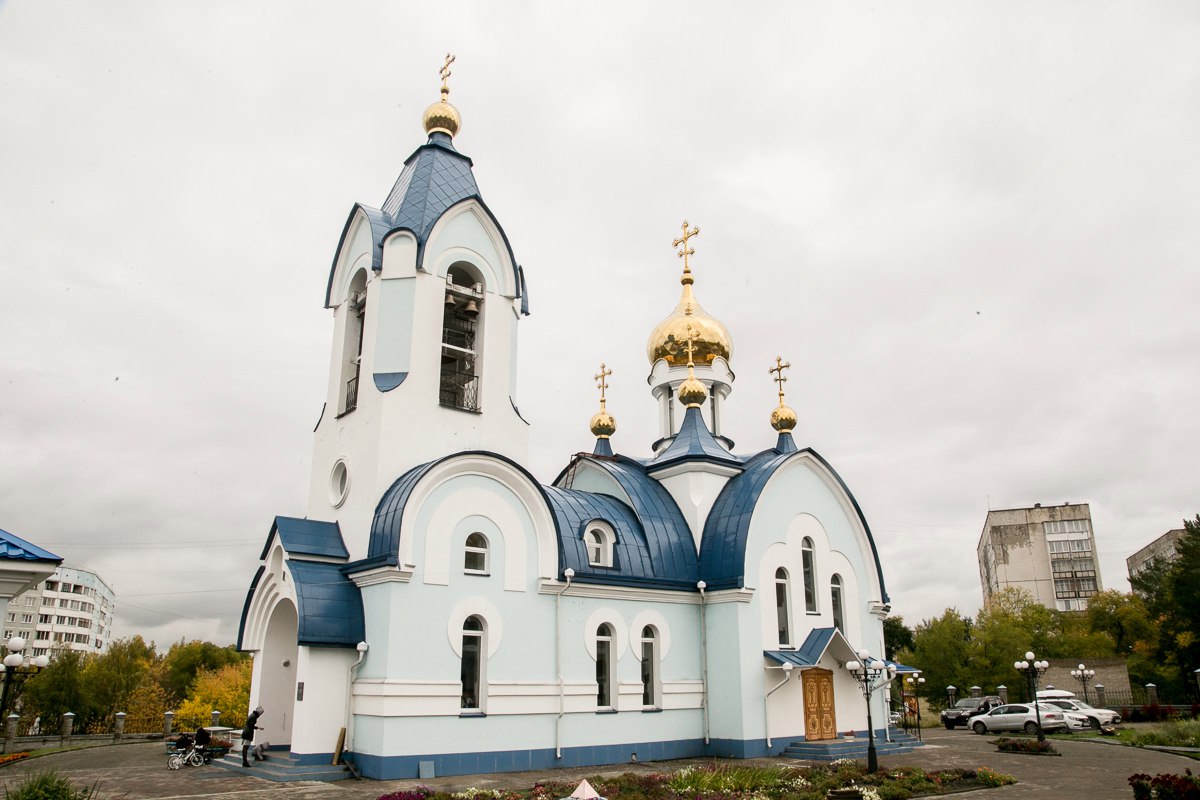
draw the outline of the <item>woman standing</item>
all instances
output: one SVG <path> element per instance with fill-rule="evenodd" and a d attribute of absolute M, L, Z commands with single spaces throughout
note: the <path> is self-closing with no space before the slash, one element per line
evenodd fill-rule
<path fill-rule="evenodd" d="M 253 742 L 255 730 L 263 729 L 255 724 L 264 712 L 263 707 L 259 706 L 252 711 L 248 717 L 241 734 L 242 746 L 241 750 L 243 763 L 243 767 L 249 768 L 251 765 L 248 759 L 248 753 Z"/>

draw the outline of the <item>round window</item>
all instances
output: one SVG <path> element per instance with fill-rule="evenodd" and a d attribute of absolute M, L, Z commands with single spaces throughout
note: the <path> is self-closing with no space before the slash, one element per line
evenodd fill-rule
<path fill-rule="evenodd" d="M 330 478 L 330 503 L 335 508 L 340 507 L 345 500 L 348 493 L 350 480 L 347 464 L 344 459 L 340 459 L 334 464 Z"/>

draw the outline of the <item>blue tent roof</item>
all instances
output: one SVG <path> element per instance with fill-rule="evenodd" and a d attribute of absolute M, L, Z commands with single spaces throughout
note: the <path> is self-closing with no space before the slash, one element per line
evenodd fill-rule
<path fill-rule="evenodd" d="M 656 471 L 677 463 L 688 461 L 703 461 L 737 467 L 741 465 L 741 459 L 731 453 L 717 441 L 705 423 L 699 407 L 692 406 L 687 409 L 679 431 L 666 449 L 647 464 L 649 470 Z"/>
<path fill-rule="evenodd" d="M 0 529 L 0 558 L 17 560 L 40 561 L 50 561 L 60 565 L 64 559 L 15 535 Z"/>
<path fill-rule="evenodd" d="M 836 627 L 812 628 L 801 646 L 794 650 L 764 650 L 764 656 L 781 664 L 788 663 L 798 667 L 807 667 L 816 666 L 828 647 L 835 635 L 841 636 Z"/>

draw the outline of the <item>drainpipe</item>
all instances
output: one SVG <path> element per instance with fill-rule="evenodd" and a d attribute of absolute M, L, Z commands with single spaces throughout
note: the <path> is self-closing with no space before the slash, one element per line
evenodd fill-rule
<path fill-rule="evenodd" d="M 348 680 L 346 696 L 346 726 L 347 734 L 343 749 L 345 751 L 352 751 L 353 723 L 353 715 L 351 710 L 352 688 L 359 667 L 365 658 L 369 646 L 365 641 L 361 641 L 357 644 L 358 658 L 348 669 Z"/>
<path fill-rule="evenodd" d="M 697 581 L 697 588 L 700 594 L 700 614 L 702 693 L 703 739 L 706 746 L 710 744 L 710 733 L 708 689 L 707 642 L 705 580 Z"/>
<path fill-rule="evenodd" d="M 561 742 L 561 724 L 565 711 L 565 689 L 561 666 L 561 645 L 560 612 L 561 597 L 570 587 L 574 572 L 573 568 L 566 568 L 563 573 L 566 582 L 561 591 L 556 594 L 555 611 L 555 664 L 559 693 L 559 711 L 555 727 L 555 746 L 556 759 L 562 759 Z"/>
<path fill-rule="evenodd" d="M 785 662 L 779 667 L 784 673 L 784 679 L 764 694 L 764 720 L 766 731 L 766 742 L 768 750 L 768 755 L 772 744 L 770 733 L 769 716 L 769 705 L 768 698 L 776 691 L 784 686 L 790 678 L 791 673 L 794 667 L 791 663 Z"/>

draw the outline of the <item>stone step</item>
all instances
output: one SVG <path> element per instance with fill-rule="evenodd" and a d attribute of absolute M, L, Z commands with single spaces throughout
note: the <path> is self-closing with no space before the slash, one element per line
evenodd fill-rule
<path fill-rule="evenodd" d="M 241 754 L 232 752 L 222 759 L 213 761 L 214 766 L 244 774 L 277 782 L 306 781 L 318 781 L 329 782 L 342 780 L 352 776 L 344 765 L 318 764 L 301 764 L 290 752 L 274 751 L 269 754 L 267 760 L 255 762 L 251 761 L 252 766 L 248 768 L 242 766 Z"/>

